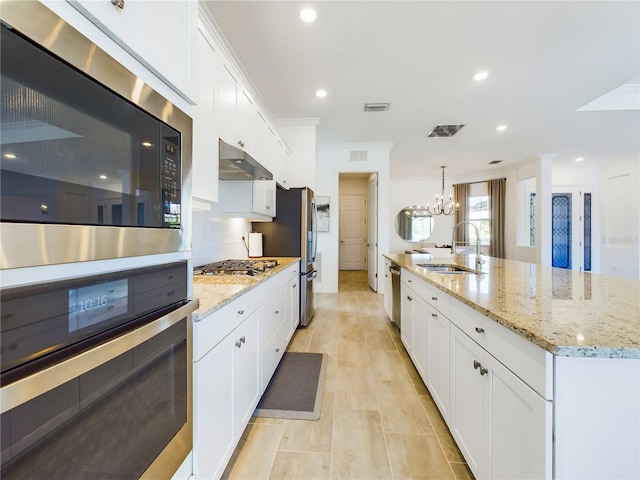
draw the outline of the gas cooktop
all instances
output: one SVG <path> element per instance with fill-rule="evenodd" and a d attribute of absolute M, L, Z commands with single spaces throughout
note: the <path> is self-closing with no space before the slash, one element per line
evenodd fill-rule
<path fill-rule="evenodd" d="M 278 265 L 277 259 L 261 259 L 257 260 L 245 259 L 242 260 L 231 259 L 204 265 L 194 268 L 194 275 L 245 275 L 254 276 L 264 272 L 266 270 L 274 267 Z"/>

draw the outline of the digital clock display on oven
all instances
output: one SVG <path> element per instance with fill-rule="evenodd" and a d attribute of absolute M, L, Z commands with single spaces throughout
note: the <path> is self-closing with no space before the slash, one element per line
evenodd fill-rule
<path fill-rule="evenodd" d="M 95 285 L 87 286 L 69 290 L 69 332 L 83 329 L 90 326 L 98 324 L 126 313 L 128 310 L 128 278 Z"/>

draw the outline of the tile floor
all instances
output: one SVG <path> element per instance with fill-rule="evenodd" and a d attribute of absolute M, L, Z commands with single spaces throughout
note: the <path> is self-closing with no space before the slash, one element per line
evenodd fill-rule
<path fill-rule="evenodd" d="M 222 477 L 229 479 L 469 479 L 473 478 L 429 394 L 404 350 L 397 329 L 388 321 L 383 308 L 383 297 L 368 289 L 366 272 L 342 271 L 339 277 L 339 294 L 316 294 L 316 316 L 307 329 L 297 329 L 288 349 L 292 351 L 324 352 L 329 355 L 320 421 L 312 421 L 253 418 Z"/>

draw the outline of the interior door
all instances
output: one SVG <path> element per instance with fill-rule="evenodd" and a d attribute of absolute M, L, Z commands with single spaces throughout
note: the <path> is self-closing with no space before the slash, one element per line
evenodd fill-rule
<path fill-rule="evenodd" d="M 369 178 L 368 187 L 368 196 L 369 200 L 367 206 L 367 255 L 368 285 L 374 291 L 378 292 L 378 261 L 377 218 L 378 201 L 377 200 L 377 174 L 373 173 Z"/>
<path fill-rule="evenodd" d="M 366 270 L 366 202 L 365 195 L 340 195 L 340 270 Z"/>

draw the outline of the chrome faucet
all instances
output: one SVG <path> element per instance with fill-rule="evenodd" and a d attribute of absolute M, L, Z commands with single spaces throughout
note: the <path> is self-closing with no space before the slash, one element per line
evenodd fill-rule
<path fill-rule="evenodd" d="M 484 260 L 481 258 L 480 251 L 480 238 L 478 229 L 475 224 L 469 221 L 461 221 L 454 226 L 452 233 L 451 252 L 454 256 L 456 254 L 455 245 L 455 240 L 456 232 L 459 226 L 465 224 L 469 224 L 474 228 L 476 235 L 476 256 L 475 263 L 477 268 L 481 268 L 481 265 L 484 264 Z"/>

